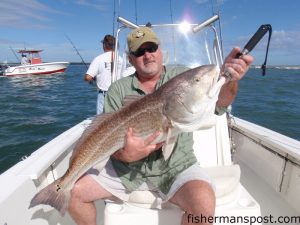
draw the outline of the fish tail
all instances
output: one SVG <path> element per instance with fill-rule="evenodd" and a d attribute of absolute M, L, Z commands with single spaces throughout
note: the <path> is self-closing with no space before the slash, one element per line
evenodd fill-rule
<path fill-rule="evenodd" d="M 49 205 L 53 207 L 63 216 L 67 210 L 70 197 L 70 190 L 67 190 L 60 186 L 59 183 L 60 179 L 58 179 L 58 180 L 50 184 L 36 194 L 32 199 L 30 203 L 29 208 L 31 208 L 37 205 L 42 204 Z"/>

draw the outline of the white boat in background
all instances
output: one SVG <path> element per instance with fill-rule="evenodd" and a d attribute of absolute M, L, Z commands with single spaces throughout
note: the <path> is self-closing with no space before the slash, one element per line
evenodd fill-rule
<path fill-rule="evenodd" d="M 39 53 L 43 50 L 31 50 L 23 49 L 25 50 L 20 50 L 17 52 L 23 55 L 26 55 L 28 59 L 28 63 L 22 65 L 9 67 L 3 70 L 3 74 L 1 75 L 8 77 L 14 76 L 33 75 L 45 75 L 62 73 L 66 70 L 70 63 L 68 62 L 55 62 L 43 63 L 42 60 L 41 56 Z"/>
<path fill-rule="evenodd" d="M 235 117 L 228 113 L 221 116 L 216 116 L 215 124 L 209 128 L 193 132 L 194 144 L 194 150 L 200 164 L 208 171 L 215 183 L 217 200 L 216 215 L 214 219 L 215 224 L 300 224 L 300 142 L 260 126 Z M 63 218 L 53 207 L 40 205 L 28 210 L 29 204 L 32 198 L 38 191 L 64 174 L 67 168 L 74 146 L 92 119 L 87 119 L 76 125 L 55 138 L 37 150 L 28 157 L 0 175 L 1 190 L 0 195 L 0 224 L 7 225 L 25 224 L 38 225 L 71 225 L 76 224 L 67 213 Z M 152 25 L 153 30 L 157 33 L 161 41 L 166 66 L 183 65 L 193 67 L 203 64 L 222 65 L 222 54 L 217 30 L 212 24 L 219 16 L 215 16 L 200 24 L 185 24 L 188 29 L 183 33 L 180 28 L 182 24 L 174 24 Z M 97 221 L 99 225 L 179 225 L 181 221 L 182 210 L 168 203 L 161 210 L 151 209 L 151 203 L 156 200 L 150 192 L 133 192 L 129 202 L 96 201 L 98 214 Z M 126 49 L 126 37 L 135 25 L 122 18 L 118 18 L 121 25 L 116 36 L 118 45 L 115 51 L 115 57 L 125 55 Z M 197 224 L 200 220 L 199 215 L 193 215 L 192 220 Z M 126 56 L 122 61 L 127 65 Z M 117 74 L 116 67 L 113 74 Z"/>

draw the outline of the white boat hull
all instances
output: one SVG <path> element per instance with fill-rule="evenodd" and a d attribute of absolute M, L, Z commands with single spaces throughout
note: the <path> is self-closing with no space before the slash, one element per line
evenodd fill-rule
<path fill-rule="evenodd" d="M 32 75 L 45 75 L 62 73 L 66 70 L 70 63 L 68 62 L 54 62 L 50 63 L 42 63 L 38 64 L 24 65 L 12 67 L 10 67 L 5 70 L 3 75 L 8 77 L 13 76 Z"/>
<path fill-rule="evenodd" d="M 272 215 L 275 219 L 283 216 L 290 218 L 300 215 L 300 207 L 299 203 L 300 189 L 299 169 L 300 153 L 300 142 L 277 133 L 257 125 L 235 118 L 234 122 L 230 128 L 230 132 L 232 132 L 232 141 L 238 146 L 233 154 L 234 162 L 238 164 L 241 168 L 241 177 L 242 191 L 245 187 L 247 192 L 260 204 L 261 216 L 267 216 Z M 43 146 L 26 159 L 20 162 L 5 172 L 0 177 L 1 188 L 0 195 L 0 224 L 35 224 L 40 225 L 45 224 L 50 224 L 73 225 L 74 223 L 68 214 L 62 218 L 57 211 L 51 207 L 41 205 L 28 210 L 29 203 L 32 198 L 39 190 L 63 175 L 68 166 L 69 159 L 72 153 L 73 148 L 84 130 L 90 122 L 90 120 L 86 120 L 81 123 L 71 128 Z M 97 218 L 99 224 L 116 224 L 108 221 L 118 217 L 123 218 L 125 212 L 129 209 L 117 208 L 113 207 L 114 211 L 108 214 L 114 216 L 106 218 L 111 207 L 106 209 L 103 200 L 96 203 L 98 213 Z M 236 212 L 235 216 L 242 215 L 247 216 L 250 211 L 257 210 L 252 204 L 244 206 L 247 210 L 242 209 L 241 205 L 237 208 L 234 202 L 216 209 L 216 213 L 223 215 L 232 212 Z M 229 161 L 228 157 L 228 153 L 225 155 L 217 150 L 209 154 L 205 153 L 206 158 L 202 157 L 200 163 L 210 161 L 211 163 L 224 164 L 220 161 Z M 282 166 L 283 162 L 279 162 L 284 154 L 285 159 L 289 158 L 285 167 Z M 160 217 L 162 213 L 155 211 L 150 212 L 146 211 L 147 215 L 151 213 Z M 170 220 L 172 225 L 179 224 L 178 215 L 175 223 Z M 210 137 L 212 130 L 203 135 Z M 214 144 L 206 138 L 208 146 Z M 136 218 L 134 214 L 130 213 L 125 216 L 131 215 Z M 153 224 L 150 219 L 149 222 L 144 224 Z M 145 210 L 138 210 L 142 214 Z M 230 208 L 234 205 L 234 211 Z M 218 155 L 215 160 L 214 154 Z M 245 199 L 243 196 L 239 201 Z M 255 143 L 252 138 L 256 139 Z M 244 204 L 248 204 L 247 200 Z M 121 213 L 117 211 L 121 209 Z M 225 210 L 232 210 L 228 212 Z M 223 141 L 229 141 L 225 139 Z"/>

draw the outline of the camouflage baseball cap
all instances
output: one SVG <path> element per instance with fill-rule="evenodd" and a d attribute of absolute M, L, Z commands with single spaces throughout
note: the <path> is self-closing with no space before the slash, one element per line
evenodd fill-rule
<path fill-rule="evenodd" d="M 129 52 L 134 52 L 143 44 L 147 42 L 151 42 L 157 44 L 159 44 L 159 40 L 156 35 L 151 28 L 147 27 L 142 27 L 135 29 L 128 35 L 127 40 L 127 41 Z"/>

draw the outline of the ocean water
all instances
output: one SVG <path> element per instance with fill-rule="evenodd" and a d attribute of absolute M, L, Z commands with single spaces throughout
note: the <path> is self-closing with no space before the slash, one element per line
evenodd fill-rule
<path fill-rule="evenodd" d="M 300 140 L 300 68 L 296 69 L 279 69 L 273 68 L 267 70 L 267 74 L 262 77 L 260 69 L 250 69 L 246 75 L 246 77 L 240 81 L 239 92 L 232 109 L 232 114 L 241 118 L 268 128 L 295 139 Z"/>
<path fill-rule="evenodd" d="M 95 115 L 96 107 L 96 87 L 83 81 L 83 76 L 86 70 L 85 65 L 71 64 L 66 73 L 58 75 L 17 77 L 13 78 L 0 77 L 0 174 L 64 131 L 85 119 Z M 293 138 L 300 140 L 300 69 L 269 69 L 266 76 L 261 76 L 261 71 L 257 69 L 250 69 L 246 76 L 240 83 L 240 87 L 238 96 L 233 104 L 232 113 L 236 116 L 261 125 Z"/>

